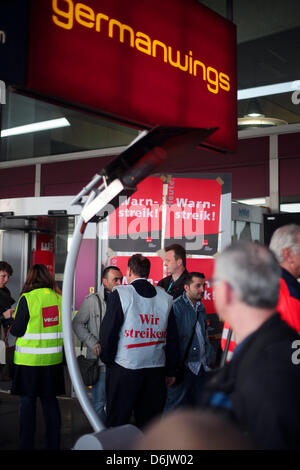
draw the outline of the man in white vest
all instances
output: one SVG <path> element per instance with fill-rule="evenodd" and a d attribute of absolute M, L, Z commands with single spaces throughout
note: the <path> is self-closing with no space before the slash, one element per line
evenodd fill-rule
<path fill-rule="evenodd" d="M 141 428 L 153 418 L 163 411 L 166 395 L 166 389 L 175 382 L 175 375 L 179 357 L 178 333 L 172 307 L 172 297 L 159 287 L 155 287 L 147 281 L 150 270 L 150 260 L 140 254 L 135 254 L 129 260 L 126 274 L 128 285 L 115 287 L 108 300 L 106 314 L 103 320 L 100 337 L 101 349 L 101 358 L 107 367 L 106 391 L 107 395 L 107 426 L 118 426 L 130 423 L 133 413 L 135 418 L 135 424 Z"/>

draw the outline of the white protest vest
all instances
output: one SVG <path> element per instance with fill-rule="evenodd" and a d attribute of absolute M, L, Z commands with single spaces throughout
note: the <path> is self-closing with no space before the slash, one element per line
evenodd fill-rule
<path fill-rule="evenodd" d="M 151 298 L 146 298 L 139 295 L 133 286 L 118 286 L 113 289 L 118 291 L 125 319 L 120 333 L 117 353 L 115 358 L 115 362 L 123 367 L 130 369 L 136 369 L 157 367 L 161 367 L 165 366 L 165 350 L 168 318 L 173 302 L 173 298 L 160 288 L 155 287 L 157 294 Z"/>

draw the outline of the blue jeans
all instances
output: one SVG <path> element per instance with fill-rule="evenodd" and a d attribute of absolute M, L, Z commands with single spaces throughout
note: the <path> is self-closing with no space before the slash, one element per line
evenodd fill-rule
<path fill-rule="evenodd" d="M 92 400 L 94 409 L 104 425 L 106 424 L 106 413 L 104 408 L 106 404 L 106 373 L 105 369 L 100 368 L 98 381 L 97 382 L 92 388 Z"/>

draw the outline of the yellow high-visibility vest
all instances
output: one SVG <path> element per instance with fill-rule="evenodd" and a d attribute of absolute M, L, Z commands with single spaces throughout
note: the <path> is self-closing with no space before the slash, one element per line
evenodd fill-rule
<path fill-rule="evenodd" d="M 20 299 L 24 296 L 27 302 L 30 317 L 25 334 L 17 339 L 14 356 L 14 363 L 19 365 L 36 366 L 45 366 L 58 364 L 62 362 L 63 358 L 63 338 L 61 316 L 61 296 L 48 288 L 40 288 L 24 294 Z M 16 310 L 16 316 L 18 313 L 18 304 Z"/>

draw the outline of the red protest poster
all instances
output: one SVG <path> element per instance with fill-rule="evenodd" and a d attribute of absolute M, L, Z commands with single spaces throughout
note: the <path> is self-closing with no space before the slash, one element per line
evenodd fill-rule
<path fill-rule="evenodd" d="M 41 264 L 45 265 L 52 275 L 54 276 L 55 272 L 55 234 L 48 234 L 38 233 L 36 236 L 36 250 L 33 250 L 31 256 L 31 265 L 36 264 Z"/>
<path fill-rule="evenodd" d="M 163 277 L 163 260 L 159 257 L 148 256 L 151 263 L 151 267 L 149 276 L 148 280 L 151 284 L 156 285 Z M 110 259 L 110 265 L 118 267 L 121 271 L 123 275 L 123 284 L 127 284 L 126 276 L 126 272 L 129 258 L 129 256 L 118 256 Z"/>
<path fill-rule="evenodd" d="M 206 288 L 204 296 L 202 300 L 208 315 L 207 321 L 209 329 L 209 336 L 215 335 L 219 330 L 219 322 L 215 310 L 213 299 L 213 289 L 210 280 L 213 274 L 214 260 L 213 258 L 187 258 L 187 268 L 189 272 L 201 272 L 205 275 L 206 283 Z M 163 269 L 163 260 L 159 257 L 149 257 L 151 264 L 150 274 L 148 279 L 155 287 L 164 276 Z M 127 284 L 126 273 L 129 257 L 130 256 L 117 256 L 110 259 L 109 265 L 118 266 L 123 275 L 123 284 Z"/>
<path fill-rule="evenodd" d="M 202 255 L 212 255 L 217 252 L 218 246 L 218 239 L 220 216 L 220 211 L 222 187 L 218 179 L 171 178 L 168 183 L 167 202 L 167 212 L 165 233 L 166 245 L 168 240 L 177 241 L 190 245 L 185 247 L 189 253 L 196 253 Z"/>
<path fill-rule="evenodd" d="M 50 273 L 54 276 L 55 272 L 54 265 L 54 252 L 47 250 L 43 250 L 39 249 L 37 250 L 33 250 L 31 256 L 31 265 L 38 264 L 42 264 L 46 266 Z"/>
<path fill-rule="evenodd" d="M 55 248 L 55 235 L 53 234 L 42 234 L 38 233 L 36 237 L 36 250 L 47 251 L 53 252 L 54 254 Z"/>
<path fill-rule="evenodd" d="M 214 259 L 196 258 L 187 258 L 187 270 L 190 272 L 200 272 L 205 275 L 206 283 L 206 288 L 204 296 L 202 301 L 208 314 L 215 313 L 215 309 L 213 301 L 213 293 L 212 286 L 210 281 L 212 277 L 213 273 L 214 263 Z"/>
<path fill-rule="evenodd" d="M 136 192 L 130 197 L 124 199 L 120 205 L 109 217 L 109 246 L 113 251 L 132 252 L 154 252 L 160 249 L 161 245 L 162 213 L 163 181 L 159 178 L 153 177 L 149 177 L 140 183 Z"/>

